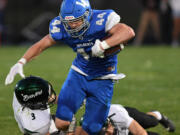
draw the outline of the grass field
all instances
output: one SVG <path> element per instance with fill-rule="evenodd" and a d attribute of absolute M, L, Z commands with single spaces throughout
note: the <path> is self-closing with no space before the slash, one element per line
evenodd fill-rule
<path fill-rule="evenodd" d="M 124 105 L 129 106 L 135 107 L 144 112 L 151 110 L 158 110 L 162 112 L 166 115 L 173 120 L 176 126 L 176 132 L 170 134 L 173 135 L 180 135 L 180 77 L 180 49 L 171 48 L 166 46 L 146 46 L 144 47 L 135 48 L 133 47 L 127 47 L 124 51 L 119 54 L 119 60 L 118 71 L 126 74 L 127 77 L 115 84 L 114 94 L 113 98 L 112 103 L 120 103 Z M 12 85 L 5 86 L 4 83 L 5 78 L 10 68 L 24 53 L 27 47 L 1 47 L 0 50 L 0 106 L 0 135 L 19 135 L 21 134 L 15 121 L 13 116 L 13 112 L 11 104 L 12 100 L 13 91 L 15 84 L 20 78 L 20 75 L 16 76 L 15 80 Z M 27 64 L 24 68 L 24 72 L 26 76 L 31 75 L 41 76 L 45 79 L 49 80 L 52 84 L 57 93 L 59 93 L 62 84 L 65 79 L 73 59 L 75 55 L 69 48 L 63 47 L 52 47 L 47 50 L 42 54 L 35 60 Z M 161 125 L 160 125 L 155 128 L 149 129 L 152 131 L 156 131 L 163 135 L 169 135 L 164 129 Z M 55 110 L 55 106 L 52 110 L 54 112 Z"/>

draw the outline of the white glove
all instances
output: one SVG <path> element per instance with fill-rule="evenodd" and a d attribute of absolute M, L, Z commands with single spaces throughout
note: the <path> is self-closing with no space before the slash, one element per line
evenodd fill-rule
<path fill-rule="evenodd" d="M 23 58 L 21 59 L 20 59 L 18 63 L 17 63 L 12 67 L 11 68 L 9 73 L 6 78 L 5 83 L 5 85 L 11 84 L 13 81 L 16 74 L 21 74 L 19 75 L 23 78 L 25 78 L 25 75 L 23 73 L 23 66 L 26 62 L 27 61 Z"/>
<path fill-rule="evenodd" d="M 95 42 L 94 46 L 91 48 L 92 54 L 92 56 L 97 57 L 103 58 L 104 56 L 104 51 L 106 50 L 104 50 L 99 46 L 101 46 L 101 42 L 98 38 Z"/>
<path fill-rule="evenodd" d="M 109 48 L 111 47 L 105 42 L 107 41 L 103 41 L 101 42 L 98 38 L 95 42 L 94 46 L 91 48 L 92 54 L 92 56 L 103 58 L 104 58 L 104 51 Z"/>

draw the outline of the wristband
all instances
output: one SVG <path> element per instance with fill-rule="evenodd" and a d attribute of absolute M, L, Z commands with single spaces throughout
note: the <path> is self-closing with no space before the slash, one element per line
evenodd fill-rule
<path fill-rule="evenodd" d="M 101 43 L 101 47 L 105 50 L 111 47 L 105 42 L 107 41 L 102 41 Z"/>
<path fill-rule="evenodd" d="M 27 60 L 25 58 L 22 58 L 17 62 L 23 64 L 24 66 L 27 62 Z"/>
<path fill-rule="evenodd" d="M 120 44 L 121 51 L 122 50 L 124 49 L 124 45 L 122 44 Z"/>

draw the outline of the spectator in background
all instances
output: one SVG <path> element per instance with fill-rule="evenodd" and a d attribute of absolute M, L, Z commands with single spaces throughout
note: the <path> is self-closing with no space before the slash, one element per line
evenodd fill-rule
<path fill-rule="evenodd" d="M 137 36 L 134 43 L 137 47 L 138 46 L 142 44 L 146 31 L 149 24 L 153 26 L 152 27 L 154 31 L 154 33 L 156 37 L 159 42 L 161 41 L 160 31 L 159 14 L 159 10 L 160 0 L 141 0 L 143 7 L 143 9 L 140 21 L 137 32 Z"/>
<path fill-rule="evenodd" d="M 1 44 L 4 30 L 4 12 L 7 4 L 7 0 L 0 0 L 0 46 Z"/>
<path fill-rule="evenodd" d="M 172 6 L 173 16 L 173 20 L 174 24 L 172 36 L 173 36 L 172 39 L 173 37 L 172 41 L 173 39 L 172 43 L 172 47 L 178 47 L 179 43 L 178 43 L 180 32 L 180 0 L 170 0 L 171 8 Z"/>
<path fill-rule="evenodd" d="M 166 44 L 170 44 L 172 41 L 172 33 L 173 25 L 172 10 L 170 4 L 170 0 L 161 0 L 160 8 L 160 12 L 161 26 L 161 32 L 162 42 Z"/>

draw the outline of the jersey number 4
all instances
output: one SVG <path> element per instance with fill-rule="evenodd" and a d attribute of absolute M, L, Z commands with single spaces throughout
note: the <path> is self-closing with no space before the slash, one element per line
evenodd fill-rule
<path fill-rule="evenodd" d="M 100 14 L 98 14 L 97 18 L 98 18 L 100 19 L 96 21 L 97 26 L 98 25 L 102 25 L 104 21 L 104 19 L 103 18 L 106 13 L 104 12 Z"/>

